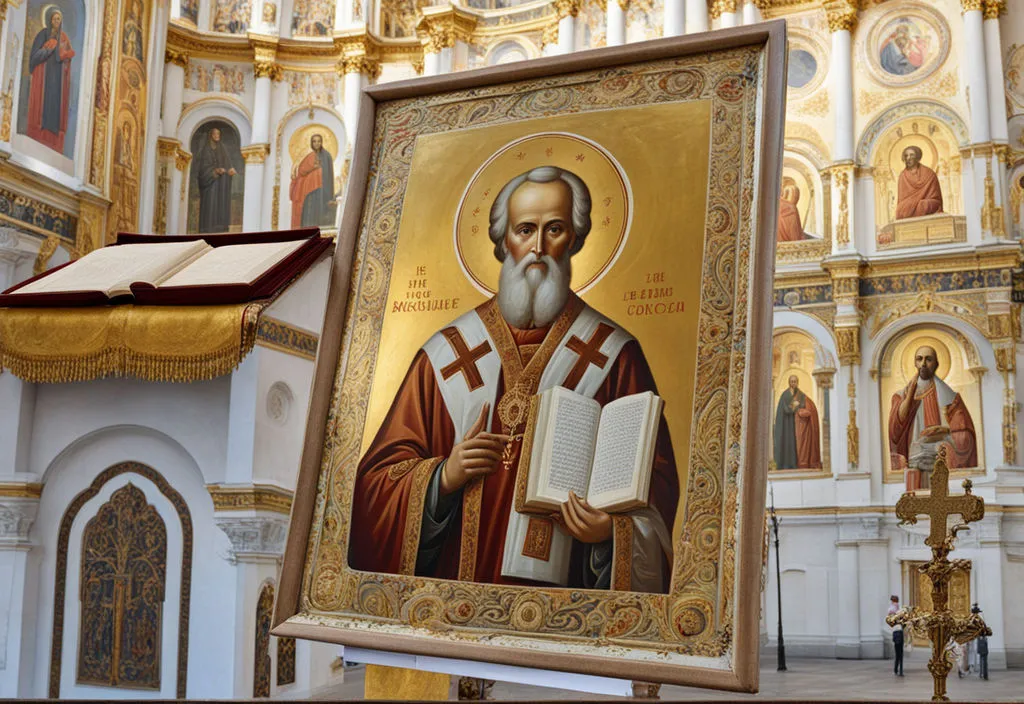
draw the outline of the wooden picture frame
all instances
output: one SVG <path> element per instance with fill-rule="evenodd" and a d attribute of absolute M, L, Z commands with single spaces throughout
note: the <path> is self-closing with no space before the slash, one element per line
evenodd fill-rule
<path fill-rule="evenodd" d="M 772 286 L 785 102 L 786 30 L 782 20 L 745 27 L 608 48 L 467 72 L 370 87 L 363 94 L 349 187 L 339 234 L 301 464 L 275 612 L 273 634 L 397 652 L 467 659 L 640 680 L 745 691 L 757 690 L 765 493 L 769 449 Z M 406 220 L 402 211 L 414 198 L 412 162 L 425 134 L 483 134 L 487 126 L 513 127 L 533 136 L 537 117 L 555 133 L 565 116 L 594 116 L 614 126 L 618 111 L 664 104 L 696 104 L 706 111 L 706 170 L 694 177 L 705 185 L 698 283 L 691 369 L 658 377 L 689 385 L 693 402 L 675 405 L 675 456 L 685 458 L 668 593 L 489 584 L 411 575 L 415 554 L 406 575 L 352 570 L 348 559 L 357 465 L 380 422 L 367 434 L 374 368 L 405 350 L 380 343 Z M 489 155 L 456 151 L 449 162 L 483 164 Z M 665 173 L 636 176 L 633 190 L 666 180 Z M 451 221 L 437 225 L 437 242 L 450 246 Z M 671 136 L 697 130 L 694 125 L 669 124 Z M 662 336 L 674 334 L 667 318 L 658 320 Z M 452 122 L 437 129 L 438 113 Z M 438 186 L 431 195 L 438 200 L 447 193 Z M 419 471 L 405 466 L 394 477 Z"/>

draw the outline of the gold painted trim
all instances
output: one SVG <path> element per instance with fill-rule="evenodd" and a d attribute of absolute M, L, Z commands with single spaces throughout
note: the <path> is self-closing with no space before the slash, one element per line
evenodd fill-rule
<path fill-rule="evenodd" d="M 239 485 L 211 484 L 206 487 L 213 501 L 215 511 L 220 512 L 245 511 L 253 511 L 260 510 L 289 515 L 293 498 L 293 492 L 277 486 L 263 484 Z"/>
<path fill-rule="evenodd" d="M 241 153 L 246 164 L 263 164 L 269 155 L 271 150 L 269 143 L 259 143 L 246 146 L 241 148 Z"/>
<path fill-rule="evenodd" d="M 261 318 L 257 334 L 256 345 L 312 361 L 316 359 L 316 353 L 319 343 L 319 335 L 264 314 Z"/>
<path fill-rule="evenodd" d="M 768 481 L 812 480 L 821 479 L 830 479 L 834 477 L 831 471 L 808 470 L 770 470 L 768 474 Z"/>
<path fill-rule="evenodd" d="M 41 483 L 21 482 L 0 482 L 0 497 L 5 498 L 32 498 L 36 499 L 40 498 L 43 486 Z"/>

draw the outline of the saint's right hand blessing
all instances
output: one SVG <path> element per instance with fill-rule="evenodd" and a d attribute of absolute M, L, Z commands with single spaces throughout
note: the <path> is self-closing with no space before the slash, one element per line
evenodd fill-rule
<path fill-rule="evenodd" d="M 486 476 L 494 472 L 500 463 L 504 447 L 511 439 L 509 435 L 484 432 L 489 411 L 489 404 L 485 404 L 479 416 L 462 441 L 454 446 L 443 467 L 440 483 L 441 495 L 447 495 L 459 490 L 473 479 Z"/>

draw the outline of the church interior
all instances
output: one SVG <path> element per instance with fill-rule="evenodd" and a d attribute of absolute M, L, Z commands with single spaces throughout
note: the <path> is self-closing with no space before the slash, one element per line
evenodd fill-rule
<path fill-rule="evenodd" d="M 991 628 L 989 666 L 995 671 L 1024 667 L 1024 612 L 1018 600 L 1024 576 L 1024 461 L 1017 434 L 1024 380 L 1018 378 L 1024 275 L 1024 5 L 1008 0 L 38 0 L 0 0 L 0 291 L 111 244 L 119 231 L 158 235 L 265 232 L 317 226 L 328 238 L 338 233 L 365 86 L 785 18 L 789 37 L 785 132 L 775 265 L 769 482 L 772 507 L 781 521 L 778 576 L 768 547 L 761 606 L 761 657 L 775 657 L 780 604 L 788 656 L 865 660 L 892 657 L 892 637 L 884 622 L 890 595 L 926 607 L 931 592 L 916 568 L 930 558 L 925 527 L 899 525 L 894 505 L 905 490 L 926 488 L 939 443 L 949 446 L 952 480 L 970 479 L 986 505 L 985 518 L 959 537 L 956 556 L 970 561 L 951 582 L 951 608 L 964 615 L 977 603 Z M 140 327 L 131 375 L 79 376 L 70 366 L 25 363 L 0 369 L 0 698 L 239 698 L 332 696 L 347 670 L 338 647 L 269 635 L 326 300 L 329 262 L 321 260 L 267 307 L 225 311 L 194 333 L 209 340 L 202 362 L 167 372 L 157 351 L 185 343 Z M 146 584 L 123 593 L 102 565 L 115 554 L 147 566 Z M 63 329 L 61 343 L 102 366 L 103 341 L 79 327 Z M 101 635 L 107 622 L 131 623 L 132 648 Z M 243 339 L 229 339 L 241 315 Z"/>

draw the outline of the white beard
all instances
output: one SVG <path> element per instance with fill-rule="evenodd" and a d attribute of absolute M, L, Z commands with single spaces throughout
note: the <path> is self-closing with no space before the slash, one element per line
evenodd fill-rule
<path fill-rule="evenodd" d="M 499 308 L 506 322 L 515 328 L 544 327 L 552 323 L 561 312 L 569 298 L 571 274 L 571 256 L 567 251 L 558 261 L 549 255 L 538 258 L 535 253 L 529 252 L 517 265 L 511 255 L 507 255 L 502 264 L 497 297 Z M 526 270 L 528 266 L 538 260 L 548 265 L 546 272 L 536 269 Z"/>

